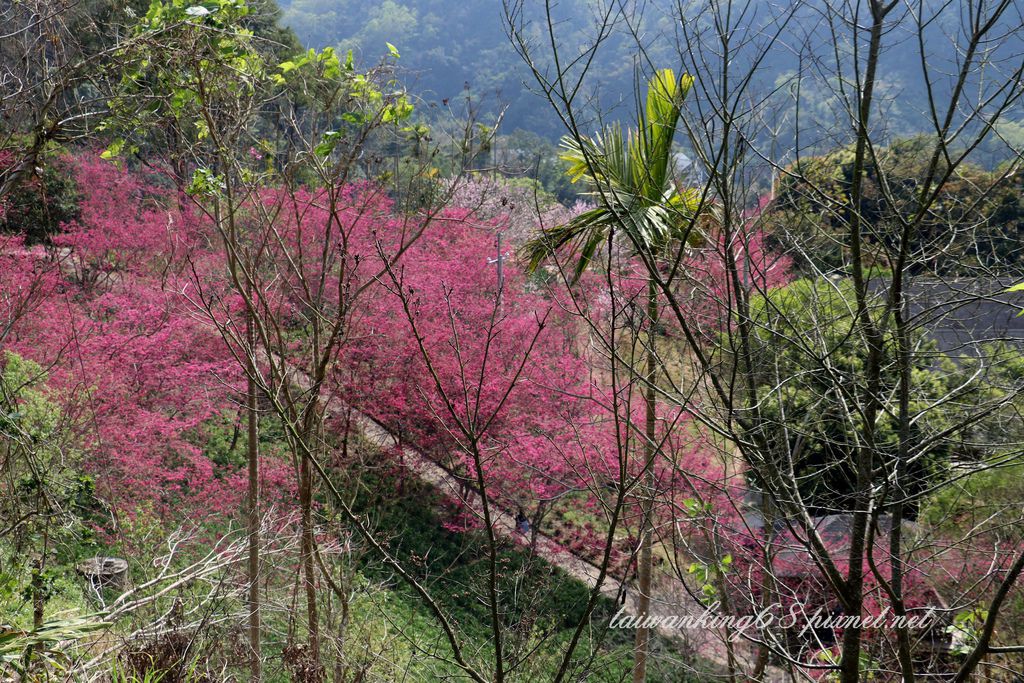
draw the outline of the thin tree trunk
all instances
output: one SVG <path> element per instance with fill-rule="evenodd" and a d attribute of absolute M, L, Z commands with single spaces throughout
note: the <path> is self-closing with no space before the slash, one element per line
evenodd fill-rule
<path fill-rule="evenodd" d="M 857 133 L 849 204 L 847 208 L 850 225 L 850 240 L 851 266 L 857 305 L 857 319 L 868 346 L 865 374 L 866 388 L 863 424 L 863 444 L 856 448 L 856 491 L 847 576 L 840 596 L 847 616 L 860 618 L 863 606 L 864 550 L 871 493 L 871 477 L 874 457 L 875 417 L 878 411 L 883 338 L 868 310 L 865 260 L 862 251 L 862 215 L 863 183 L 870 139 L 868 127 L 883 33 L 883 23 L 886 16 L 897 3 L 893 0 L 886 5 L 879 0 L 870 0 L 872 20 L 866 64 L 856 119 Z M 862 629 L 856 626 L 844 630 L 841 647 L 840 683 L 857 683 L 860 679 Z"/>
<path fill-rule="evenodd" d="M 316 581 L 314 559 L 312 511 L 312 487 L 311 466 L 309 456 L 304 453 L 300 460 L 300 481 L 299 488 L 301 515 L 301 559 L 307 611 L 309 656 L 311 665 L 318 671 L 320 666 L 319 647 L 319 630 L 316 595 Z M 309 412 L 305 421 L 303 437 L 312 452 L 316 437 L 315 430 L 317 407 L 315 403 L 308 407 Z"/>
<path fill-rule="evenodd" d="M 42 535 L 42 549 L 39 557 L 34 564 L 31 576 L 31 590 L 33 609 L 33 630 L 39 630 L 44 623 L 46 598 L 44 592 L 43 577 L 46 567 L 46 559 L 48 552 L 49 530 L 49 514 L 45 514 Z M 26 647 L 23 658 L 25 672 L 29 672 L 33 662 L 34 647 L 30 644 Z M 42 500 L 42 494 L 40 493 L 38 500 Z"/>
<path fill-rule="evenodd" d="M 247 382 L 247 410 L 248 432 L 247 439 L 248 473 L 248 495 L 247 502 L 248 524 L 248 570 L 249 590 L 248 594 L 250 657 L 250 680 L 255 683 L 261 681 L 262 676 L 260 608 L 259 587 L 260 559 L 259 553 L 260 533 L 258 443 L 258 421 L 256 387 L 254 379 L 254 366 L 255 331 L 250 312 L 247 318 L 247 333 L 250 346 L 250 365 Z"/>
<path fill-rule="evenodd" d="M 647 309 L 649 326 L 646 355 L 646 385 L 644 389 L 645 415 L 644 478 L 646 490 L 642 492 L 641 506 L 642 510 L 640 545 L 638 559 L 638 586 L 637 615 L 640 619 L 645 619 L 650 609 L 653 566 L 653 507 L 656 482 L 654 463 L 656 452 L 656 414 L 655 410 L 656 394 L 655 387 L 657 358 L 655 346 L 658 318 L 656 284 L 649 279 Z M 645 682 L 651 629 L 640 625 L 635 634 L 633 679 L 634 683 Z"/>
<path fill-rule="evenodd" d="M 890 564 L 891 568 L 890 587 L 894 611 L 897 618 L 906 618 L 907 612 L 903 584 L 904 569 L 903 565 L 902 526 L 905 513 L 907 467 L 911 436 L 911 377 L 912 365 L 909 333 L 906 316 L 904 296 L 900 295 L 893 314 L 896 323 L 899 378 L 899 405 L 898 450 L 893 493 L 897 500 L 892 509 L 890 528 Z M 911 635 L 904 621 L 896 630 L 898 647 L 897 655 L 903 678 L 903 683 L 915 683 L 916 678 L 912 653 Z M 894 284 L 902 294 L 904 273 L 896 271 Z"/>

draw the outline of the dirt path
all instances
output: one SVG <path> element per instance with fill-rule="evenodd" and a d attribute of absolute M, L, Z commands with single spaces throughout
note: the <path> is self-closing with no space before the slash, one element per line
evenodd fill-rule
<path fill-rule="evenodd" d="M 600 569 L 590 561 L 571 552 L 549 536 L 537 531 L 535 550 L 539 557 L 563 570 L 592 589 L 600 579 Z M 726 649 L 719 634 L 715 631 L 690 629 L 685 631 L 661 627 L 656 630 L 663 636 L 679 642 L 689 651 L 724 671 L 727 665 Z M 678 581 L 669 579 L 656 583 L 651 600 L 650 615 L 655 616 L 684 616 L 700 614 L 705 609 L 681 588 Z M 455 500 L 460 500 L 462 490 L 456 478 L 425 455 L 408 446 L 401 449 L 404 465 L 419 478 Z M 367 440 L 378 447 L 390 449 L 397 446 L 397 440 L 380 424 L 368 416 L 353 410 L 351 416 L 353 423 Z M 625 615 L 636 615 L 637 592 L 630 586 L 625 586 L 614 576 L 606 575 L 599 590 L 602 595 L 623 604 Z M 516 528 L 514 515 L 497 505 L 492 505 L 491 513 L 497 535 L 522 544 L 523 537 Z M 477 494 L 471 491 L 464 502 L 482 519 L 481 503 Z M 292 368 L 290 380 L 300 388 L 309 390 L 309 378 Z M 26 250 L 12 255 L 38 258 L 45 255 L 38 251 Z M 783 680 L 774 672 L 770 671 L 765 681 Z M 341 401 L 336 397 L 325 395 L 324 399 Z M 707 674 L 708 679 L 715 675 Z"/>
<path fill-rule="evenodd" d="M 482 520 L 482 503 L 477 493 L 471 490 L 463 499 L 464 489 L 457 478 L 424 454 L 409 446 L 402 446 L 400 452 L 404 466 L 422 480 L 454 500 L 461 500 Z M 692 653 L 721 671 L 720 675 L 707 672 L 703 675 L 709 680 L 727 680 L 728 659 L 726 646 L 719 631 L 707 629 L 676 629 L 661 627 L 656 629 L 660 635 L 681 644 L 686 652 Z M 540 557 L 593 589 L 600 580 L 600 569 L 590 561 L 571 552 L 549 536 L 538 531 L 536 535 L 535 552 Z M 662 577 L 669 579 L 655 582 L 648 614 L 655 617 L 680 617 L 700 615 L 706 609 L 696 601 L 672 577 Z M 382 449 L 396 449 L 400 443 L 383 425 L 360 411 L 349 408 L 349 422 L 370 444 Z M 624 615 L 638 615 L 636 590 L 610 575 L 606 575 L 601 583 L 600 594 L 622 604 Z M 521 544 L 524 539 L 516 527 L 514 513 L 492 503 L 490 511 L 496 535 Z M 305 392 L 310 390 L 309 378 L 292 367 L 290 381 Z M 325 391 L 326 412 L 337 414 L 341 399 Z M 769 671 L 765 677 L 766 683 L 783 680 L 781 672 Z M 744 657 L 744 664 L 751 659 L 749 648 L 741 647 L 737 653 Z"/>
<path fill-rule="evenodd" d="M 464 490 L 454 476 L 422 453 L 406 446 L 401 449 L 403 465 L 420 479 L 455 500 L 461 500 L 482 519 L 481 500 L 473 490 L 463 499 Z M 571 552 L 548 535 L 537 532 L 535 550 L 538 556 L 563 570 L 592 589 L 600 579 L 600 569 L 589 561 Z M 658 628 L 659 634 L 681 643 L 701 658 L 724 669 L 727 665 L 726 649 L 718 633 L 707 630 L 688 629 L 684 632 L 678 629 Z M 674 581 L 661 581 L 652 595 L 650 613 L 655 616 L 684 616 L 701 614 L 705 609 Z M 361 413 L 353 410 L 351 419 L 353 424 L 371 444 L 383 449 L 393 449 L 398 445 L 396 439 L 381 424 Z M 606 574 L 599 591 L 603 595 L 625 606 L 624 615 L 637 615 L 637 593 L 631 586 L 624 586 L 618 578 Z M 523 543 L 523 536 L 516 529 L 514 514 L 492 503 L 491 514 L 497 536 Z"/>

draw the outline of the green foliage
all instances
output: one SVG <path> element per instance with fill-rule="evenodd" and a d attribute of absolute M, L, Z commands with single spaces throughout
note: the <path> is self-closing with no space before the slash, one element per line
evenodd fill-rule
<path fill-rule="evenodd" d="M 240 471 L 247 464 L 246 440 L 244 414 L 229 410 L 224 410 L 211 417 L 189 435 L 189 441 L 203 450 L 204 455 L 216 465 L 215 471 L 220 477 L 228 473 Z M 260 454 L 262 459 L 286 458 L 288 454 L 285 442 L 285 436 L 280 420 L 271 414 L 261 415 L 258 433 Z M 227 528 L 222 528 L 220 532 L 227 532 Z"/>
<path fill-rule="evenodd" d="M 379 529 L 394 530 L 389 549 L 404 565 L 416 567 L 421 579 L 429 583 L 442 609 L 457 626 L 477 658 L 487 658 L 490 648 L 489 612 L 482 598 L 488 573 L 486 544 L 480 532 L 452 533 L 442 527 L 443 504 L 437 492 L 415 481 L 398 482 L 388 475 L 381 479 L 366 472 L 362 480 L 356 510 L 371 517 Z M 501 609 L 513 647 L 524 649 L 541 646 L 522 667 L 515 672 L 516 680 L 549 680 L 570 634 L 570 627 L 576 624 L 588 599 L 588 588 L 547 563 L 506 542 L 499 551 Z M 368 557 L 359 570 L 370 583 L 388 588 L 382 595 L 379 588 L 357 601 L 355 608 L 365 615 L 377 610 L 428 653 L 450 656 L 437 627 L 416 596 L 379 563 Z M 629 670 L 631 633 L 604 629 L 618 605 L 602 598 L 592 620 L 594 630 L 584 637 L 599 651 L 588 681 L 617 681 Z M 436 662 L 420 661 L 414 668 L 424 680 L 455 674 Z M 364 627 L 377 633 L 369 636 L 372 642 L 383 642 L 380 624 Z M 590 647 L 583 646 L 575 666 L 584 666 Z M 400 659 L 410 646 L 396 644 L 394 650 Z"/>
<path fill-rule="evenodd" d="M 222 205 L 242 187 L 275 185 L 285 177 L 292 182 L 312 184 L 331 176 L 334 165 L 356 165 L 348 153 L 353 146 L 366 147 L 377 129 L 404 125 L 414 112 L 412 102 L 394 80 L 357 70 L 351 51 L 340 55 L 334 48 L 312 49 L 278 58 L 247 24 L 254 5 L 244 0 L 225 0 L 196 4 L 188 0 L 155 0 L 134 28 L 133 37 L 118 56 L 129 67 L 121 80 L 105 129 L 114 136 L 103 156 L 113 158 L 155 144 L 165 135 L 170 156 L 180 158 L 180 171 L 191 172 L 191 178 L 180 180 L 190 195 L 205 206 Z M 307 137 L 313 139 L 311 154 L 294 143 Z M 282 124 L 290 133 L 282 136 Z"/>
<path fill-rule="evenodd" d="M 1024 500 L 1024 466 L 1012 445 L 1024 438 L 1024 427 L 1019 420 L 1024 400 L 1018 389 L 1024 377 L 1024 356 L 1016 344 L 988 344 L 981 347 L 979 356 L 962 356 L 949 379 L 950 385 L 964 388 L 959 401 L 976 405 L 1009 401 L 973 425 L 962 437 L 964 444 L 960 455 L 967 455 L 960 464 L 963 469 L 950 471 L 951 483 L 930 495 L 922 507 L 921 518 L 931 526 L 953 534 L 968 533 L 984 528 L 1000 529 L 1003 525 L 1014 526 L 1019 501 Z M 983 378 L 972 385 L 971 378 Z"/>
<path fill-rule="evenodd" d="M 33 657 L 43 661 L 48 667 L 60 670 L 62 666 L 70 661 L 69 652 L 70 648 L 69 643 L 81 641 L 91 633 L 103 628 L 107 625 L 97 616 L 86 616 L 82 617 L 64 617 L 48 620 L 36 628 L 25 630 L 14 628 L 0 624 L 0 673 L 4 673 L 5 667 L 22 674 L 25 670 L 22 665 L 27 653 L 31 652 Z"/>
<path fill-rule="evenodd" d="M 235 125 L 219 118 L 218 111 L 237 112 L 241 100 L 251 100 L 264 89 L 268 56 L 259 50 L 253 31 L 243 23 L 251 10 L 244 0 L 214 0 L 199 4 L 186 0 L 153 0 L 146 14 L 133 27 L 133 37 L 117 55 L 125 67 L 116 96 L 110 102 L 111 114 L 103 125 L 103 130 L 114 136 L 103 155 L 106 159 L 138 151 L 151 131 L 159 131 L 170 119 L 181 136 L 223 151 L 223 143 L 212 127 Z"/>
<path fill-rule="evenodd" d="M 498 152 L 496 162 L 499 167 L 513 175 L 535 182 L 545 191 L 564 204 L 570 204 L 577 199 L 579 191 L 565 172 L 564 163 L 560 157 L 560 148 L 549 140 L 534 133 L 521 130 L 517 130 L 507 135 L 499 135 L 494 143 Z"/>
<path fill-rule="evenodd" d="M 951 652 L 958 655 L 965 656 L 969 654 L 976 648 L 984 623 L 988 617 L 988 612 L 980 607 L 975 609 L 961 611 L 954 616 L 953 623 L 946 628 L 946 633 L 951 635 Z"/>
<path fill-rule="evenodd" d="M 0 233 L 22 234 L 29 244 L 46 243 L 50 237 L 60 232 L 63 225 L 77 218 L 79 213 L 79 203 L 81 196 L 68 161 L 56 150 L 41 156 L 33 172 L 18 183 L 13 190 L 3 198 L 0 214 Z"/>
<path fill-rule="evenodd" d="M 821 513 L 850 509 L 854 479 L 854 450 L 859 442 L 860 422 L 844 390 L 857 391 L 866 365 L 866 348 L 858 339 L 854 317 L 855 301 L 851 280 L 801 279 L 751 301 L 754 354 L 761 413 L 767 422 L 763 436 L 777 453 L 798 453 L 795 465 L 797 483 L 807 505 Z M 954 365 L 939 354 L 931 357 L 926 351 L 936 348 L 917 334 L 912 342 L 921 348 L 911 369 L 911 414 L 915 414 L 946 393 L 951 385 Z M 897 425 L 895 411 L 882 411 L 875 426 L 876 451 L 882 459 L 876 465 L 889 471 L 896 459 Z M 911 466 L 905 488 L 909 495 L 924 490 L 934 469 L 951 457 L 950 446 L 941 444 Z M 891 332 L 885 336 L 881 395 L 890 395 L 899 379 L 892 358 L 895 342 Z M 914 442 L 942 430 L 947 423 L 941 411 L 927 411 L 911 428 Z M 780 471 L 788 471 L 780 460 Z M 779 339 L 792 340 L 780 345 Z"/>
<path fill-rule="evenodd" d="M 966 163 L 939 188 L 931 187 L 929 192 L 937 192 L 937 200 L 924 217 L 914 237 L 913 248 L 929 259 L 917 265 L 939 275 L 968 275 L 978 268 L 1001 268 L 1021 263 L 1019 246 L 1024 238 L 1024 201 L 1021 194 L 1024 181 L 1016 174 L 1004 179 L 997 173 Z M 847 212 L 853 180 L 854 150 L 850 145 L 819 156 L 807 157 L 792 167 L 793 173 L 781 176 L 777 193 L 764 218 L 777 226 L 776 237 L 795 240 L 804 249 L 815 253 L 827 265 L 840 270 L 844 262 L 844 245 L 848 242 Z M 868 225 L 866 233 L 866 256 L 878 266 L 887 264 L 883 249 L 894 247 L 900 236 L 900 219 L 910 219 L 918 213 L 935 143 L 925 136 L 900 140 L 876 151 L 878 162 L 865 168 L 862 204 L 857 209 Z M 884 191 L 881 182 L 883 175 L 891 192 L 891 200 Z M 944 167 L 940 161 L 937 173 L 941 175 Z"/>
<path fill-rule="evenodd" d="M 987 469 L 969 474 L 958 481 L 937 491 L 922 508 L 921 517 L 929 526 L 953 531 L 970 529 L 977 524 L 993 525 L 1014 522 L 1016 518 L 1009 511 L 1011 506 L 1024 497 L 1024 465 L 1017 464 Z"/>
<path fill-rule="evenodd" d="M 193 173 L 192 180 L 187 189 L 187 193 L 192 196 L 199 197 L 221 197 L 226 188 L 226 184 L 223 177 L 215 174 L 210 168 L 200 167 Z"/>
<path fill-rule="evenodd" d="M 624 132 L 620 124 L 612 123 L 594 138 L 563 138 L 563 159 L 567 164 L 567 173 L 574 183 L 584 179 L 591 188 L 590 195 L 598 206 L 580 214 L 565 224 L 546 230 L 526 245 L 524 251 L 530 270 L 536 270 L 544 260 L 559 251 L 570 248 L 576 259 L 575 278 L 582 275 L 609 234 L 615 234 L 644 256 L 656 258 L 673 240 L 694 238 L 693 219 L 699 203 L 696 193 L 678 190 L 670 175 L 673 141 L 683 99 L 692 85 L 692 78 L 686 74 L 677 79 L 671 69 L 657 71 L 649 82 L 645 109 L 639 112 L 637 127 Z"/>
<path fill-rule="evenodd" d="M 1009 293 L 1015 292 L 1024 291 L 1024 283 L 1019 283 L 1013 286 L 1012 286 L 1005 291 Z M 1024 308 L 1018 314 L 1018 316 L 1024 316 Z"/>
<path fill-rule="evenodd" d="M 78 520 L 75 524 L 60 526 L 59 532 L 72 534 L 77 538 L 87 539 L 89 535 L 79 524 L 96 505 L 92 480 L 77 469 L 78 454 L 67 447 L 68 432 L 71 426 L 57 403 L 48 397 L 45 383 L 47 378 L 40 365 L 10 352 L 4 352 L 0 379 L 0 452 L 4 453 L 6 481 L 14 483 L 14 489 L 5 491 L 0 507 L 5 513 L 4 519 L 17 519 L 31 509 L 37 514 L 60 511 L 69 515 L 67 522 Z M 20 542 L 25 540 L 15 528 L 11 537 Z M 41 499 L 45 500 L 46 510 L 35 509 Z M 23 528 L 24 534 L 31 535 L 32 523 Z"/>
<path fill-rule="evenodd" d="M 695 562 L 690 564 L 687 569 L 687 573 L 695 580 L 700 590 L 700 598 L 704 604 L 710 606 L 720 599 L 720 592 L 715 583 L 720 577 L 728 572 L 733 562 L 732 556 L 727 554 L 712 566 L 702 562 Z"/>
<path fill-rule="evenodd" d="M 3 468 L 0 489 L 0 523 L 4 530 L 0 538 L 0 664 L 19 671 L 38 665 L 53 669 L 68 663 L 69 642 L 80 640 L 88 633 L 103 626 L 97 618 L 68 616 L 84 604 L 80 586 L 74 580 L 74 564 L 91 543 L 91 536 L 85 523 L 95 504 L 92 481 L 76 470 L 77 457 L 66 445 L 67 421 L 58 404 L 48 398 L 44 371 L 38 364 L 6 351 L 0 371 L 0 462 Z"/>

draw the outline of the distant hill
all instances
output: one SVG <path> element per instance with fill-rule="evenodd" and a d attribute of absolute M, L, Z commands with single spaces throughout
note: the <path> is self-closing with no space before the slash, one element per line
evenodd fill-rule
<path fill-rule="evenodd" d="M 353 50 L 362 63 L 372 63 L 387 54 L 389 41 L 398 48 L 407 86 L 429 103 L 448 99 L 454 106 L 467 85 L 494 111 L 499 105 L 508 107 L 504 124 L 505 132 L 522 128 L 552 139 L 564 131 L 543 99 L 528 91 L 536 85 L 506 36 L 500 0 L 383 0 L 371 3 L 360 0 L 279 0 L 284 21 L 308 47 L 338 46 Z M 905 136 L 926 130 L 926 86 L 922 78 L 916 38 L 901 26 L 885 37 L 886 50 L 880 70 L 878 123 L 894 136 Z M 778 88 L 776 111 L 789 122 L 782 125 L 784 142 L 790 139 L 793 106 L 786 82 L 801 66 L 796 46 L 811 44 L 820 58 L 827 60 L 836 54 L 830 34 L 821 23 L 820 0 L 803 5 L 784 33 L 789 38 L 775 48 L 760 66 L 756 89 L 762 95 Z M 637 51 L 632 37 L 619 34 L 604 45 L 592 68 L 592 85 L 605 110 L 620 102 L 631 108 Z M 802 124 L 809 132 L 803 143 L 820 136 L 822 150 L 844 142 L 831 136 L 844 134 L 832 124 L 839 101 L 823 81 L 802 84 Z M 661 66 L 679 66 L 673 17 L 657 11 L 658 4 L 648 2 L 642 34 L 650 58 Z M 586 43 L 595 23 L 592 0 L 561 0 L 556 5 L 559 37 L 567 54 Z M 940 97 L 949 90 L 949 81 L 938 74 L 956 72 L 948 37 L 951 27 L 937 21 L 927 32 L 925 45 L 936 79 L 932 86 Z M 540 46 L 537 57 L 547 58 L 541 2 L 526 1 L 532 33 Z M 1000 132 L 1024 143 L 1024 114 L 1018 106 Z M 765 1 L 749 13 L 749 25 L 766 24 L 779 5 Z M 983 151 L 988 166 L 1000 158 L 999 144 Z M 1019 52 L 1022 46 L 997 46 L 1007 56 Z M 807 73 L 821 73 L 805 59 L 802 63 Z"/>
<path fill-rule="evenodd" d="M 505 122 L 511 127 L 534 131 L 550 138 L 561 131 L 543 101 L 527 93 L 523 83 L 530 77 L 510 43 L 503 27 L 500 0 L 383 0 L 377 4 L 360 0 L 281 0 L 282 22 L 293 29 L 301 41 L 311 47 L 335 46 L 353 50 L 360 62 L 373 63 L 388 54 L 387 42 L 394 44 L 401 53 L 400 65 L 410 89 L 431 103 L 449 100 L 454 108 L 468 84 L 475 100 L 482 97 L 493 111 L 500 106 L 509 106 Z M 628 59 L 614 70 L 610 60 L 604 60 L 600 68 L 602 79 L 614 82 L 619 87 L 632 82 L 632 68 Z M 585 0 L 567 0 L 574 8 L 575 18 L 569 34 L 579 38 L 587 23 L 579 9 Z"/>

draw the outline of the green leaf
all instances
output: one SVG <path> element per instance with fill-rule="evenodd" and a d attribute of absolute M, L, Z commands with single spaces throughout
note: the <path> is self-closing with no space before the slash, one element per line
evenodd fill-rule
<path fill-rule="evenodd" d="M 203 140 L 209 137 L 210 131 L 207 123 L 204 119 L 200 118 L 195 120 L 196 136 L 197 140 Z"/>
<path fill-rule="evenodd" d="M 400 53 L 394 45 L 389 42 L 386 43 L 388 49 L 391 56 L 396 59 L 400 58 Z"/>
<path fill-rule="evenodd" d="M 100 156 L 102 159 L 109 160 L 119 156 L 124 146 L 124 140 L 120 139 L 116 139 L 102 152 Z"/>
<path fill-rule="evenodd" d="M 314 154 L 322 158 L 329 156 L 333 151 L 338 141 L 341 137 L 341 133 L 337 131 L 328 131 L 323 137 L 321 141 L 314 149 Z"/>
<path fill-rule="evenodd" d="M 198 168 L 193 174 L 192 180 L 186 191 L 190 196 L 215 196 L 219 194 L 223 188 L 223 179 L 208 168 Z"/>
<path fill-rule="evenodd" d="M 571 182 L 585 181 L 598 207 L 573 218 L 568 224 L 547 229 L 527 244 L 524 250 L 532 272 L 543 260 L 566 246 L 577 261 L 575 279 L 592 263 L 601 244 L 618 233 L 626 233 L 629 242 L 639 253 L 654 254 L 672 240 L 685 237 L 690 245 L 700 244 L 700 236 L 691 228 L 703 198 L 697 191 L 677 191 L 670 170 L 673 140 L 681 113 L 682 100 L 693 85 L 693 78 L 685 74 L 677 79 L 673 69 L 657 70 L 649 82 L 646 101 L 638 112 L 636 128 L 626 130 L 618 123 L 609 124 L 593 137 L 563 137 L 560 158 L 567 163 L 567 174 Z M 691 515 L 701 514 L 703 507 L 695 503 L 688 510 Z"/>

